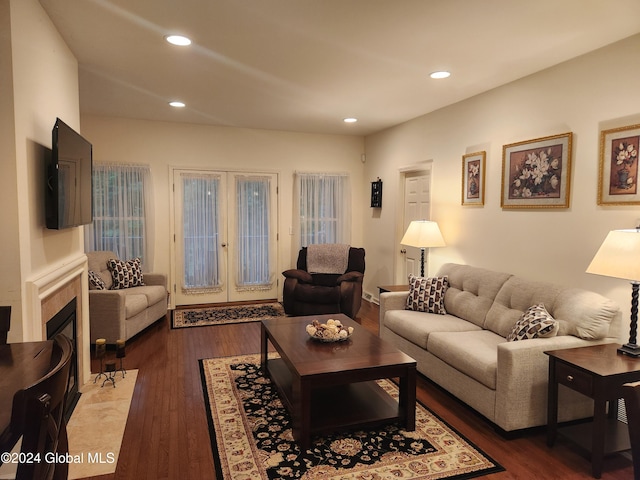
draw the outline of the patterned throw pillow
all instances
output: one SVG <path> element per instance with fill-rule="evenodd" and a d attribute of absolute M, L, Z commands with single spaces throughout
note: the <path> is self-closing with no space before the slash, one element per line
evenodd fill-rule
<path fill-rule="evenodd" d="M 406 303 L 406 309 L 411 310 L 439 314 L 447 314 L 444 303 L 444 296 L 448 286 L 448 276 L 427 278 L 410 275 L 409 279 L 410 291 Z"/>
<path fill-rule="evenodd" d="M 106 289 L 106 286 L 100 275 L 93 271 L 90 270 L 88 271 L 89 287 L 90 290 L 102 290 Z"/>
<path fill-rule="evenodd" d="M 532 306 L 525 312 L 514 326 L 511 332 L 507 337 L 507 341 L 515 341 L 536 338 L 546 338 L 556 336 L 559 328 L 559 324 L 547 311 L 543 304 L 538 304 Z"/>
<path fill-rule="evenodd" d="M 117 259 L 111 259 L 107 261 L 107 265 L 112 274 L 113 282 L 112 289 L 121 289 L 144 285 L 143 276 L 140 258 L 137 257 L 133 259 L 125 262 Z"/>

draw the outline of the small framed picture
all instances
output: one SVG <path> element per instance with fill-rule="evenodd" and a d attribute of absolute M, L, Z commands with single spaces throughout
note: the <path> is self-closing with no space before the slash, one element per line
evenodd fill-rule
<path fill-rule="evenodd" d="M 503 146 L 502 186 L 501 205 L 504 209 L 540 208 L 568 208 L 570 200 L 570 184 L 572 149 L 572 132 L 510 144 Z"/>
<path fill-rule="evenodd" d="M 600 155 L 598 193 L 598 205 L 640 205 L 640 191 L 638 187 L 638 154 L 640 139 L 640 124 L 600 131 Z"/>
<path fill-rule="evenodd" d="M 485 189 L 485 168 L 486 152 L 482 151 L 463 155 L 462 160 L 462 205 L 467 206 L 473 205 L 478 206 L 484 205 Z"/>

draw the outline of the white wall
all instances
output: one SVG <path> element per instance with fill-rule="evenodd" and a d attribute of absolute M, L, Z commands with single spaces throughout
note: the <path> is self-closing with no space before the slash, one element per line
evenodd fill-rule
<path fill-rule="evenodd" d="M 366 159 L 365 178 L 372 180 L 379 175 L 384 182 L 383 211 L 366 215 L 363 234 L 368 260 L 365 290 L 377 296 L 377 285 L 395 283 L 395 265 L 399 260 L 399 247 L 396 227 L 401 221 L 398 202 L 402 202 L 398 181 L 400 168 L 429 159 L 433 159 L 432 218 L 440 225 L 447 247 L 431 250 L 431 275 L 445 262 L 459 262 L 514 273 L 531 279 L 542 280 L 594 290 L 617 301 L 622 306 L 624 318 L 629 318 L 630 286 L 625 281 L 586 274 L 585 269 L 609 230 L 634 227 L 640 215 L 640 206 L 597 206 L 599 129 L 640 123 L 640 91 L 637 80 L 640 76 L 640 36 L 634 36 L 610 46 L 371 136 L 365 139 Z M 500 206 L 503 145 L 568 132 L 574 133 L 570 205 L 569 209 L 502 210 Z M 485 207 L 461 207 L 462 155 L 487 150 Z"/>
<path fill-rule="evenodd" d="M 0 187 L 4 206 L 0 210 L 0 223 L 3 227 L 0 231 L 0 244 L 5 252 L 11 252 L 16 254 L 0 255 L 0 271 L 4 274 L 0 275 L 0 305 L 11 305 L 13 309 L 19 309 L 21 294 L 20 280 L 21 276 L 19 258 L 18 213 L 16 206 L 18 202 L 17 176 L 15 131 L 13 95 L 7 93 L 13 92 L 13 74 L 12 70 L 10 5 L 9 0 L 0 0 L 0 83 L 3 93 L 0 97 L 0 164 L 3 172 L 0 178 Z M 21 339 L 21 327 L 19 333 L 10 332 L 10 339 Z"/>
<path fill-rule="evenodd" d="M 609 229 L 634 226 L 640 215 L 638 206 L 606 207 L 596 206 L 599 129 L 640 123 L 640 91 L 636 88 L 640 72 L 640 35 L 366 138 L 264 131 L 83 116 L 80 130 L 76 61 L 36 0 L 0 0 L 1 50 L 0 77 L 13 94 L 0 100 L 2 135 L 3 193 L 8 199 L 2 212 L 4 257 L 1 301 L 13 304 L 21 298 L 24 281 L 62 265 L 83 250 L 81 228 L 57 232 L 44 229 L 42 150 L 49 148 L 54 117 L 59 116 L 93 142 L 97 161 L 149 163 L 152 167 L 156 205 L 155 269 L 169 272 L 169 178 L 169 166 L 204 166 L 225 169 L 266 169 L 280 173 L 279 270 L 289 267 L 295 257 L 288 228 L 293 225 L 291 200 L 294 170 L 349 171 L 353 181 L 353 245 L 362 245 L 368 251 L 364 290 L 377 296 L 377 285 L 395 283 L 395 266 L 399 259 L 398 212 L 399 168 L 433 159 L 433 219 L 439 222 L 448 247 L 431 251 L 431 274 L 445 261 L 456 261 L 512 272 L 523 276 L 593 289 L 618 301 L 628 315 L 629 286 L 623 281 L 589 275 L 583 272 Z M 500 208 L 502 145 L 570 131 L 575 133 L 570 208 L 561 210 L 507 211 Z M 461 155 L 478 150 L 487 150 L 486 201 L 482 208 L 460 206 Z M 384 181 L 383 209 L 368 208 L 369 182 L 378 177 Z M 12 328 L 10 340 L 23 339 L 20 326 Z M 366 151 L 367 164 L 360 163 L 361 152 Z M 20 304 L 13 318 L 21 315 Z"/>
<path fill-rule="evenodd" d="M 3 82 L 3 96 L 10 96 L 12 101 L 2 100 L 2 126 L 14 134 L 11 139 L 3 132 L 3 142 L 8 141 L 10 145 L 4 145 L 2 190 L 3 194 L 3 224 L 2 243 L 4 256 L 3 269 L 2 299 L 13 306 L 9 341 L 40 339 L 41 333 L 23 329 L 23 314 L 29 307 L 24 290 L 26 281 L 38 277 L 83 254 L 82 229 L 77 228 L 60 231 L 49 231 L 45 227 L 44 186 L 44 162 L 47 149 L 51 149 L 51 131 L 57 115 L 79 130 L 79 100 L 77 62 L 37 0 L 3 0 L 1 6 L 3 31 L 1 35 L 3 59 L 0 65 Z"/>
<path fill-rule="evenodd" d="M 322 135 L 161 122 L 82 115 L 82 134 L 93 144 L 94 162 L 147 164 L 151 166 L 155 203 L 155 254 L 153 270 L 170 274 L 170 233 L 169 218 L 170 200 L 169 173 L 170 167 L 202 167 L 224 170 L 248 170 L 278 172 L 279 176 L 279 252 L 278 277 L 282 280 L 280 272 L 291 267 L 297 257 L 297 249 L 288 228 L 293 225 L 293 179 L 295 170 L 323 172 L 348 172 L 351 178 L 352 196 L 352 246 L 362 245 L 362 223 L 365 205 L 362 178 L 364 166 L 361 161 L 364 145 L 363 137 L 335 135 Z"/>

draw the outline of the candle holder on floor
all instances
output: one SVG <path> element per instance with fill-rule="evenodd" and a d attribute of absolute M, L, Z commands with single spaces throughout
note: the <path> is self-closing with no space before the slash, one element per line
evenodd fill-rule
<path fill-rule="evenodd" d="M 94 380 L 95 384 L 101 377 L 105 377 L 101 386 L 104 387 L 105 383 L 110 381 L 115 389 L 115 384 L 116 364 L 115 360 L 106 360 L 106 339 L 101 338 L 96 340 L 96 356 L 100 361 L 100 370 Z"/>
<path fill-rule="evenodd" d="M 101 338 L 96 340 L 96 345 L 95 352 L 96 358 L 100 359 L 100 370 L 94 379 L 94 383 L 96 383 L 98 379 L 102 377 L 109 378 L 105 373 L 104 368 L 104 361 L 106 353 L 106 339 Z"/>
<path fill-rule="evenodd" d="M 116 368 L 116 364 L 115 360 L 109 360 L 105 362 L 105 370 L 106 372 L 105 377 L 106 377 L 101 386 L 104 387 L 105 383 L 110 381 L 115 389 L 116 386 L 115 382 Z"/>
<path fill-rule="evenodd" d="M 118 370 L 116 371 L 122 372 L 122 377 L 124 378 L 126 374 L 126 371 L 123 366 L 123 359 L 126 355 L 125 348 L 125 340 L 121 339 L 120 339 L 116 341 L 116 359 L 120 359 L 119 366 Z"/>

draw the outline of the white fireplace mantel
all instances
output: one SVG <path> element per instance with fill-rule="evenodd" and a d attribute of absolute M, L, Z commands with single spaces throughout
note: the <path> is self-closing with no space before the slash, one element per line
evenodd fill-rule
<path fill-rule="evenodd" d="M 77 300 L 77 330 L 78 344 L 77 349 L 80 385 L 82 385 L 88 381 L 91 373 L 90 360 L 90 332 L 88 306 L 88 287 L 87 256 L 83 254 L 67 263 L 26 282 L 26 292 L 27 296 L 26 309 L 26 315 L 23 322 L 23 341 L 38 341 L 46 339 L 46 322 L 75 296 Z"/>

